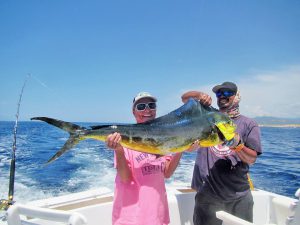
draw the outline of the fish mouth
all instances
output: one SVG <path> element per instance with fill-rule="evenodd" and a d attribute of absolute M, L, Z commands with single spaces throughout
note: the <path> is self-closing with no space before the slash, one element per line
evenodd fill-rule
<path fill-rule="evenodd" d="M 223 143 L 225 141 L 225 137 L 217 125 L 216 127 L 217 133 L 219 137 L 219 138 Z"/>
<path fill-rule="evenodd" d="M 217 127 L 217 132 L 219 136 L 220 140 L 225 141 L 231 140 L 235 135 L 236 126 L 231 122 L 226 122 L 222 121 L 222 122 L 215 123 L 216 129 Z"/>

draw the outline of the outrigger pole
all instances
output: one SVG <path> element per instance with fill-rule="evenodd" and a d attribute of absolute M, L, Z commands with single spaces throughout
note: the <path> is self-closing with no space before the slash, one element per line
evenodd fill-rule
<path fill-rule="evenodd" d="M 6 210 L 10 207 L 9 206 L 14 204 L 13 198 L 14 196 L 14 191 L 15 171 L 15 163 L 16 159 L 15 154 L 17 146 L 16 147 L 17 129 L 18 125 L 19 113 L 22 97 L 25 86 L 30 76 L 30 73 L 26 78 L 23 84 L 19 98 L 18 104 L 17 107 L 16 119 L 14 127 L 14 136 L 12 148 L 11 159 L 10 170 L 9 187 L 8 196 L 8 200 L 2 199 L 0 201 L 0 210 Z"/>

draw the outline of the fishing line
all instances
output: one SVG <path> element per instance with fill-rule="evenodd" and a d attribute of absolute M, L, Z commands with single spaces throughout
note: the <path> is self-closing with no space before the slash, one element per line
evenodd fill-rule
<path fill-rule="evenodd" d="M 51 92 L 52 96 L 53 94 L 56 99 L 55 98 L 55 102 L 63 103 L 61 104 L 65 105 L 68 104 L 62 100 L 64 99 L 61 98 L 61 95 L 56 92 L 51 88 L 44 82 L 37 78 L 36 76 L 30 75 L 31 77 L 32 78 L 39 84 L 43 87 L 47 89 L 47 90 Z"/>
<path fill-rule="evenodd" d="M 14 191 L 15 171 L 15 161 L 16 159 L 15 154 L 17 147 L 16 143 L 17 141 L 17 132 L 19 116 L 20 108 L 21 103 L 24 90 L 25 87 L 28 80 L 31 76 L 32 75 L 28 74 L 23 84 L 19 98 L 17 106 L 17 110 L 15 123 L 13 131 L 14 136 L 13 137 L 13 142 L 11 155 L 10 174 L 9 183 L 8 200 L 2 199 L 0 201 L 0 210 L 6 210 L 8 209 L 10 205 L 14 204 L 13 198 L 14 196 Z"/>
<path fill-rule="evenodd" d="M 50 88 L 43 82 L 36 77 L 32 75 L 30 76 L 35 80 L 41 85 L 52 92 L 53 92 L 55 91 Z"/>

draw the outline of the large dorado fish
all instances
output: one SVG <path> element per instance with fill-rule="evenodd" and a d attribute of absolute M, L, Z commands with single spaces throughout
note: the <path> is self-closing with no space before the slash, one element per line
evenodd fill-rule
<path fill-rule="evenodd" d="M 189 148 L 190 145 L 198 139 L 200 146 L 204 147 L 213 146 L 231 140 L 234 136 L 235 126 L 229 117 L 221 113 L 212 107 L 203 106 L 197 101 L 191 98 L 188 102 L 179 108 L 171 112 L 166 115 L 144 123 L 124 125 L 115 125 L 93 126 L 89 129 L 79 126 L 75 124 L 45 117 L 35 117 L 30 120 L 41 120 L 64 130 L 70 133 L 70 137 L 64 145 L 53 157 L 48 160 L 49 163 L 55 160 L 65 152 L 74 147 L 79 141 L 87 139 L 93 139 L 105 141 L 108 135 L 115 132 L 119 132 L 122 137 L 121 145 L 134 150 L 153 154 L 164 155 L 172 153 L 181 152 Z"/>

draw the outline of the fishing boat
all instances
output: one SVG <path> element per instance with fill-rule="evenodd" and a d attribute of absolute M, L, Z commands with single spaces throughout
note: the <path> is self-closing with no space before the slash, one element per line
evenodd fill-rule
<path fill-rule="evenodd" d="M 9 207 L 6 213 L 7 221 L 0 222 L 0 224 L 17 225 L 25 224 L 28 225 L 53 225 L 57 224 L 80 225 L 108 225 L 112 224 L 111 220 L 113 197 L 113 191 L 107 188 L 101 188 L 57 197 L 34 201 L 24 204 L 15 204 Z M 261 190 L 256 189 L 252 191 L 254 202 L 254 219 L 253 224 L 223 211 L 216 212 L 217 217 L 223 221 L 223 225 L 282 225 L 286 224 L 293 225 L 300 225 L 300 206 L 297 206 L 298 200 L 292 198 Z M 191 189 L 188 185 L 179 185 L 173 184 L 167 186 L 167 190 L 171 223 L 169 225 L 193 225 L 193 212 L 195 191 Z M 295 195 L 298 199 L 300 196 L 300 187 Z"/>
<path fill-rule="evenodd" d="M 18 104 L 18 108 L 16 116 L 16 121 L 14 129 L 14 139 L 11 164 L 10 169 L 10 176 L 8 196 L 8 200 L 1 199 L 0 209 L 6 209 L 6 216 L 0 220 L 0 225 L 54 225 L 58 224 L 79 225 L 108 225 L 113 224 L 111 220 L 113 201 L 113 190 L 105 187 L 61 196 L 27 202 L 23 204 L 13 201 L 14 193 L 15 161 L 16 139 L 19 109 L 23 92 L 27 79 L 23 85 Z M 300 187 L 295 193 L 296 199 L 258 189 L 253 189 L 252 193 L 254 200 L 254 210 L 253 208 L 254 219 L 253 224 L 223 211 L 216 212 L 216 216 L 223 221 L 223 225 L 284 225 L 282 224 L 296 225 L 300 225 L 300 207 L 298 203 L 300 195 Z M 171 221 L 170 225 L 193 225 L 193 220 L 194 199 L 196 192 L 187 184 L 179 184 L 173 183 L 167 185 L 167 191 L 170 216 Z"/>

